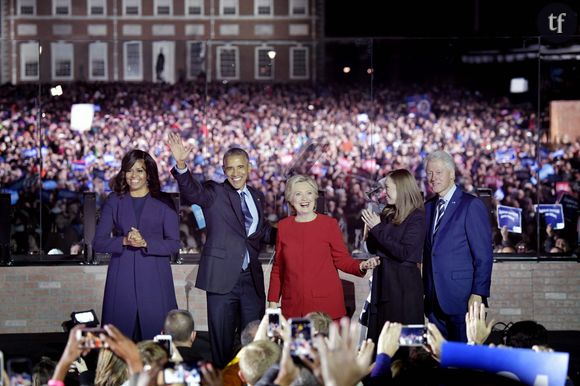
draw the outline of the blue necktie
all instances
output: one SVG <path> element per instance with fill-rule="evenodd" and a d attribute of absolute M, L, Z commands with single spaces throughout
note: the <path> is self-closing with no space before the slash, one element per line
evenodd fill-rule
<path fill-rule="evenodd" d="M 433 231 L 433 235 L 434 237 L 439 228 L 445 209 L 445 201 L 444 199 L 440 199 L 438 200 L 437 211 L 437 220 Z"/>
<path fill-rule="evenodd" d="M 240 194 L 241 202 L 241 209 L 244 216 L 244 222 L 246 233 L 249 236 L 250 229 L 253 222 L 253 218 L 246 201 L 247 194 L 243 190 Z M 244 260 L 242 266 L 242 270 L 246 270 L 249 264 L 249 253 L 246 249 Z"/>

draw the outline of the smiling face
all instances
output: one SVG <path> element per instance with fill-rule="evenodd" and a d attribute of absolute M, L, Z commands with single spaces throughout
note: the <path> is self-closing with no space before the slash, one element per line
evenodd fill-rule
<path fill-rule="evenodd" d="M 455 177 L 455 173 L 448 168 L 442 160 L 435 159 L 428 162 L 426 168 L 427 181 L 429 186 L 432 191 L 442 197 L 451 189 L 454 184 Z"/>
<path fill-rule="evenodd" d="M 226 175 L 227 179 L 233 187 L 237 190 L 243 189 L 246 183 L 250 170 L 251 170 L 248 159 L 242 155 L 231 155 L 224 160 L 224 166 L 223 168 Z"/>
<path fill-rule="evenodd" d="M 147 184 L 147 174 L 144 160 L 138 159 L 140 160 L 136 160 L 132 167 L 125 173 L 125 177 L 127 184 L 129 187 L 129 192 L 133 195 L 147 194 L 149 190 Z"/>
<path fill-rule="evenodd" d="M 296 182 L 292 188 L 292 193 L 289 201 L 290 203 L 296 211 L 297 216 L 301 216 L 308 215 L 313 213 L 316 201 L 316 193 L 313 189 L 311 185 L 306 182 Z"/>
<path fill-rule="evenodd" d="M 396 186 L 393 180 L 389 177 L 388 176 L 385 180 L 385 198 L 388 205 L 394 205 L 396 204 L 397 194 Z"/>

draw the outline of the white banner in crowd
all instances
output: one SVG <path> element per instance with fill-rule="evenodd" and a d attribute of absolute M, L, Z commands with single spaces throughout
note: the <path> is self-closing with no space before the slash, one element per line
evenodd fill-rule
<path fill-rule="evenodd" d="M 94 104 L 73 104 L 71 108 L 71 129 L 78 131 L 87 131 L 91 128 L 93 120 L 95 109 Z"/>

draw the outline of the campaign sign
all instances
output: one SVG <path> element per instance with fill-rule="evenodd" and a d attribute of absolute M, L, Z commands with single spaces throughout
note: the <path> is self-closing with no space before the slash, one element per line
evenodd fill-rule
<path fill-rule="evenodd" d="M 564 194 L 558 201 L 562 205 L 564 214 L 564 219 L 568 221 L 575 222 L 578 215 L 578 212 L 580 207 L 578 199 L 568 194 Z"/>
<path fill-rule="evenodd" d="M 447 367 L 464 368 L 484 371 L 502 375 L 519 381 L 529 385 L 565 386 L 569 360 L 569 353 L 557 352 L 536 352 L 530 349 L 508 348 L 494 348 L 483 345 L 470 345 L 454 342 L 446 342 L 442 344 L 441 359 L 441 367 Z"/>
<path fill-rule="evenodd" d="M 514 149 L 507 149 L 505 150 L 497 150 L 495 153 L 495 159 L 497 163 L 512 163 L 516 161 L 516 153 Z"/>
<path fill-rule="evenodd" d="M 516 233 L 522 233 L 522 209 L 518 208 L 500 205 L 497 205 L 497 218 L 498 228 L 502 228 L 505 226 L 509 232 Z"/>
<path fill-rule="evenodd" d="M 534 205 L 534 208 L 537 213 L 543 214 L 547 225 L 551 225 L 553 229 L 564 229 L 565 226 L 564 221 L 563 208 L 561 204 L 541 204 L 537 205 Z"/>

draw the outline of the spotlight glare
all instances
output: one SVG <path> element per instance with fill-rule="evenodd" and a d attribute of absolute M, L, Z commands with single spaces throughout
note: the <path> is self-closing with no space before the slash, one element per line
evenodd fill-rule
<path fill-rule="evenodd" d="M 351 72 L 351 68 L 347 66 L 346 65 L 343 69 L 343 71 L 346 75 L 347 74 Z"/>

